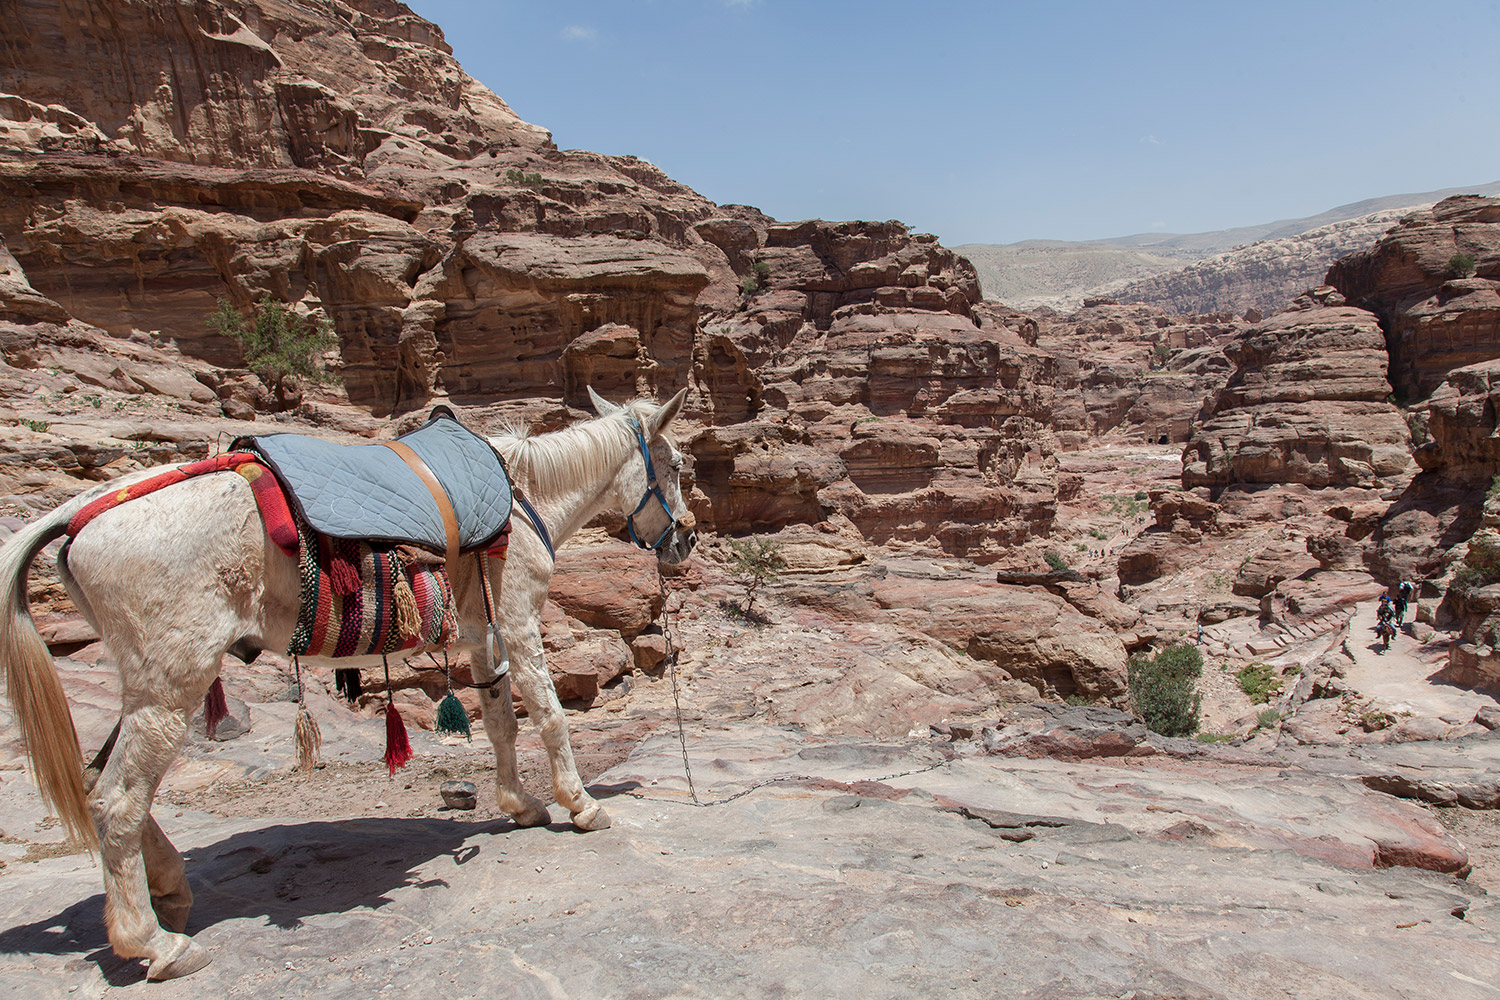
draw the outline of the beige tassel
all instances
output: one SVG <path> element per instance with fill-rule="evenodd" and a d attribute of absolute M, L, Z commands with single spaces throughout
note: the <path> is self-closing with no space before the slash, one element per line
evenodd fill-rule
<path fill-rule="evenodd" d="M 398 572 L 394 592 L 397 631 L 404 638 L 418 638 L 421 628 L 421 620 L 413 590 L 405 572 Z"/>
<path fill-rule="evenodd" d="M 308 776 L 319 762 L 321 744 L 321 734 L 318 724 L 304 705 L 299 705 L 295 731 L 299 768 Z"/>

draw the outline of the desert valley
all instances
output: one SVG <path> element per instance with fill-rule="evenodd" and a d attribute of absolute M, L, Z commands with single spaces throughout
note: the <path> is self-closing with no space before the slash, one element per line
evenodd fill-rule
<path fill-rule="evenodd" d="M 614 817 L 610 829 L 578 833 L 555 804 L 549 826 L 521 830 L 499 810 L 468 657 L 454 661 L 454 690 L 477 729 L 472 741 L 433 729 L 449 685 L 440 672 L 392 663 L 392 690 L 417 756 L 393 777 L 383 763 L 385 678 L 367 669 L 355 701 L 274 651 L 222 661 L 228 715 L 210 739 L 201 716 L 157 793 L 154 817 L 185 856 L 196 903 L 186 928 L 213 961 L 187 978 L 148 985 L 144 963 L 111 953 L 98 868 L 37 797 L 12 715 L 0 713 L 0 985 L 15 995 L 691 997 L 1491 997 L 1500 985 L 1500 202 L 1494 185 L 1257 237 L 1247 247 L 1126 272 L 1042 281 L 1036 301 L 1010 301 L 965 255 L 897 222 L 777 220 L 748 205 L 713 203 L 644 160 L 561 148 L 458 65 L 440 29 L 394 0 L 18 0 L 0 9 L 0 539 L 101 481 L 221 453 L 238 436 L 293 431 L 347 444 L 389 440 L 446 403 L 476 431 L 556 430 L 593 414 L 589 389 L 611 401 L 687 393 L 670 433 L 686 457 L 681 484 L 699 536 L 692 558 L 670 567 L 631 544 L 623 515 L 603 514 L 559 550 L 541 638 L 585 781 Z M 64 681 L 85 759 L 102 746 L 121 711 L 115 659 L 62 586 L 53 545 L 31 566 L 29 608 Z M 278 395 L 208 318 L 222 300 L 246 313 L 271 301 L 330 324 L 329 385 L 302 379 Z M 1191 724 L 1166 733 L 1140 679 L 1166 649 L 1200 653 Z M 518 753 L 528 790 L 550 797 L 543 739 L 523 718 Z M 296 769 L 298 693 L 322 728 L 321 762 L 308 774 Z M 1378 601 L 1407 580 L 1416 593 L 1388 646 L 1375 636 Z M 478 800 L 453 805 L 440 786 L 467 780 Z"/>

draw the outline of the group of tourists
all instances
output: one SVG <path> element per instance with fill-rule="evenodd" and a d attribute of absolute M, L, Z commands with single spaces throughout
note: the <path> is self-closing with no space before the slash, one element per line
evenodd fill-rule
<path fill-rule="evenodd" d="M 1385 651 L 1394 637 L 1397 629 L 1403 622 L 1407 609 L 1415 594 L 1415 587 L 1410 581 L 1404 580 L 1399 583 L 1394 601 L 1389 594 L 1381 596 L 1377 614 L 1376 636 L 1381 640 L 1381 652 Z"/>

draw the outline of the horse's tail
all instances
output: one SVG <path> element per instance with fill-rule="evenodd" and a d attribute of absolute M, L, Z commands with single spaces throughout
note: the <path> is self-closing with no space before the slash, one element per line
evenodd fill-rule
<path fill-rule="evenodd" d="M 69 835 L 91 849 L 97 847 L 96 832 L 87 807 L 81 750 L 70 711 L 52 655 L 30 617 L 26 583 L 27 571 L 34 557 L 48 544 L 65 534 L 69 519 L 87 497 L 79 497 L 20 529 L 0 550 L 0 659 L 4 665 L 6 689 L 37 784 L 45 800 L 51 805 Z"/>

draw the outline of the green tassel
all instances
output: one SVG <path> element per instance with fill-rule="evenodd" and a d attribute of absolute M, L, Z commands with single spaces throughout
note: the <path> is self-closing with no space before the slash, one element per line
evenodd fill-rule
<path fill-rule="evenodd" d="M 461 734 L 471 740 L 471 729 L 466 709 L 456 696 L 450 691 L 440 703 L 437 710 L 435 724 L 436 731 L 440 733 Z"/>

